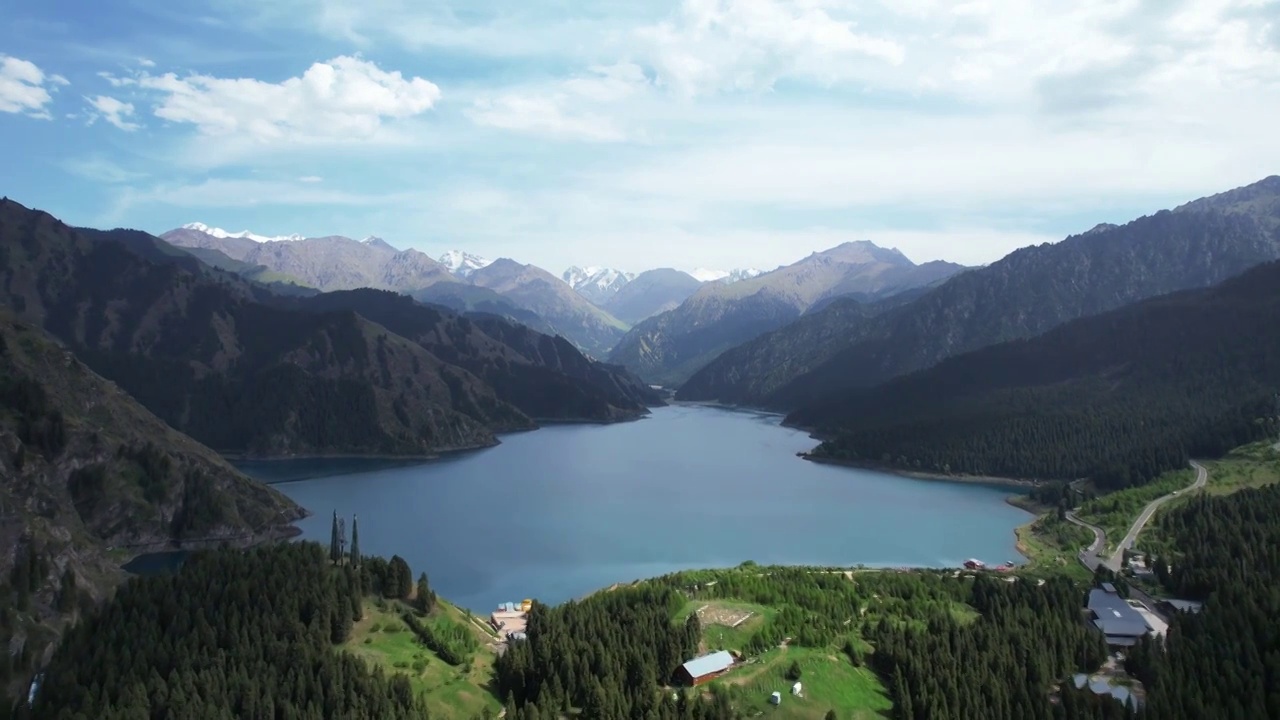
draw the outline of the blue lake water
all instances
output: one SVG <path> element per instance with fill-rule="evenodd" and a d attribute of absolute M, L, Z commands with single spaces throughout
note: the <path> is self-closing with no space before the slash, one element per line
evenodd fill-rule
<path fill-rule="evenodd" d="M 332 512 L 358 517 L 362 553 L 405 557 L 415 573 L 426 570 L 437 593 L 465 607 L 486 612 L 501 602 L 531 597 L 555 604 L 609 585 L 691 568 L 733 566 L 750 559 L 759 563 L 888 566 L 957 566 L 972 556 L 993 564 L 1018 559 L 1013 530 L 1031 516 L 1003 502 L 1014 490 L 981 485 L 917 480 L 877 472 L 809 463 L 794 455 L 815 445 L 805 433 L 779 426 L 779 417 L 689 405 L 657 409 L 643 421 L 606 426 L 564 425 L 504 437 L 501 446 L 424 464 L 358 460 L 309 460 L 239 463 L 246 473 L 270 483 L 315 514 L 299 523 L 305 537 L 329 543 Z"/>

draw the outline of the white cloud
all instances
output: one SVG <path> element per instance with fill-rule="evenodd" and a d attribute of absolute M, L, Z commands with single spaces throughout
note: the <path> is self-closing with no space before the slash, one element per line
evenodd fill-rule
<path fill-rule="evenodd" d="M 767 89 L 782 77 L 793 76 L 828 83 L 843 77 L 855 67 L 877 68 L 902 64 L 908 51 L 896 40 L 877 33 L 862 32 L 854 20 L 839 16 L 837 4 L 805 0 L 685 0 L 676 17 L 641 29 L 638 33 L 662 81 L 688 96 L 725 89 Z"/>
<path fill-rule="evenodd" d="M 402 44 L 406 77 L 370 81 L 381 70 L 360 58 L 338 58 L 295 78 L 228 79 L 209 72 L 183 77 L 139 70 L 128 77 L 103 76 L 142 115 L 154 108 L 186 146 L 145 148 L 156 161 L 211 167 L 239 163 L 288 182 L 212 181 L 139 190 L 131 203 L 279 206 L 282 219 L 309 205 L 332 204 L 358 229 L 390 238 L 441 237 L 453 245 L 550 265 L 589 262 L 639 268 L 652 264 L 771 266 L 846 240 L 864 238 L 902 248 L 911 258 L 987 262 L 1018 245 L 1047 240 L 1256 180 L 1280 168 L 1280 138 L 1270 126 L 1280 114 L 1280 0 L 1079 0 L 1067 4 L 1013 0 L 671 0 L 670 6 L 602 1 L 509 4 L 490 0 L 298 0 L 247 4 L 248 16 L 280 23 L 272 39 L 304 49 L 311 38 L 282 34 L 303 19 L 344 46 Z M 380 103 L 346 102 L 314 92 L 312 73 L 321 66 L 376 95 Z M 448 67 L 455 81 L 438 116 L 439 88 L 411 74 L 422 67 Z M 323 184 L 298 174 L 324 171 Z M 360 194 L 336 187 L 359 181 Z M 371 156 L 375 144 L 395 151 Z"/>
<path fill-rule="evenodd" d="M 646 90 L 650 85 L 641 68 L 633 63 L 620 63 L 615 65 L 591 67 L 588 73 L 546 85 L 525 87 L 478 98 L 467 112 L 468 116 L 478 124 L 528 133 L 603 142 L 626 139 L 627 133 L 610 106 L 624 101 Z"/>
<path fill-rule="evenodd" d="M 301 76 L 274 83 L 248 78 L 224 78 L 195 74 L 180 78 L 172 72 L 159 76 L 144 74 L 138 78 L 139 87 L 162 94 L 153 114 L 172 122 L 194 125 L 202 135 L 245 140 L 259 145 L 284 143 L 357 142 L 375 137 L 383 127 L 384 120 L 408 118 L 429 111 L 440 97 L 439 87 L 421 77 L 405 78 L 399 71 L 385 71 L 357 56 L 342 56 L 312 65 Z"/>
<path fill-rule="evenodd" d="M 312 175 L 304 176 L 298 178 L 298 182 L 311 183 L 318 183 L 323 181 L 323 177 Z"/>
<path fill-rule="evenodd" d="M 90 121 L 100 118 L 119 129 L 126 131 L 133 131 L 141 127 L 138 123 L 126 119 L 134 115 L 135 107 L 130 103 L 124 102 L 109 96 L 99 95 L 92 97 L 85 97 L 86 100 L 96 113 L 91 113 Z"/>
<path fill-rule="evenodd" d="M 134 78 L 128 77 L 119 77 L 107 71 L 101 71 L 96 74 L 107 81 L 111 86 L 116 88 L 137 85 L 138 81 Z"/>
<path fill-rule="evenodd" d="M 63 86 L 68 84 L 67 79 L 60 75 L 47 75 L 32 62 L 6 55 L 0 54 L 0 112 L 25 114 L 39 119 L 50 119 L 51 115 L 46 106 L 52 101 L 51 86 Z"/>
<path fill-rule="evenodd" d="M 153 60 L 143 57 L 137 59 L 138 65 L 142 67 L 147 68 L 155 67 L 156 64 Z"/>

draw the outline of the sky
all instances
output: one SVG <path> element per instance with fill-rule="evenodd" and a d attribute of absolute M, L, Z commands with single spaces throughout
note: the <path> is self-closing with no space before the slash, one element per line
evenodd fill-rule
<path fill-rule="evenodd" d="M 898 248 L 913 259 L 983 264 L 1025 245 L 1055 241 L 1101 222 L 1120 222 L 1280 173 L 1280 0 L 670 0 L 643 2 L 616 0 L 182 0 L 171 4 L 140 0 L 0 0 L 0 137 L 4 138 L 0 193 L 80 226 L 136 228 L 158 233 L 192 221 L 267 235 L 373 235 L 436 255 L 453 248 L 534 263 L 557 272 L 569 265 L 604 265 L 635 272 L 654 267 L 771 268 L 852 239 Z"/>

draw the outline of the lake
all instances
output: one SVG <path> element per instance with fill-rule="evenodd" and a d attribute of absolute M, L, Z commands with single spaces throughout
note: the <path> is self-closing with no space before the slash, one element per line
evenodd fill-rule
<path fill-rule="evenodd" d="M 691 568 L 735 566 L 739 563 L 947 567 L 974 556 L 991 564 L 1022 559 L 1015 549 L 1014 528 L 1031 517 L 1003 501 L 1016 490 L 975 484 L 917 480 L 878 472 L 811 463 L 795 456 L 815 444 L 805 433 L 782 427 L 778 416 L 683 405 L 657 409 L 644 420 L 613 425 L 561 425 L 504 437 L 500 446 L 423 464 L 382 461 L 312 459 L 238 463 L 245 472 L 276 487 L 315 514 L 299 523 L 304 537 L 328 544 L 333 510 L 348 518 L 358 515 L 361 552 L 389 557 L 401 554 L 416 573 L 427 571 L 434 589 L 444 597 L 480 613 L 530 596 L 553 605 L 609 585 Z"/>

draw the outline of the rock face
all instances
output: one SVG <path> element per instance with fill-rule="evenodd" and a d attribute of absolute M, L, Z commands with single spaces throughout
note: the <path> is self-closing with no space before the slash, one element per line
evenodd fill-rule
<path fill-rule="evenodd" d="M 947 357 L 1008 340 L 1033 336 L 1073 319 L 1093 315 L 1157 295 L 1215 284 L 1258 264 L 1280 257 L 1280 178 L 1274 176 L 1253 185 L 1135 220 L 1123 226 L 1099 226 L 1055 244 L 1024 248 L 987 267 L 963 273 L 909 302 L 858 308 L 837 304 L 728 352 L 690 379 L 677 396 L 688 400 L 716 400 L 790 410 L 825 400 L 844 390 L 871 386 L 892 377 L 930 366 Z"/>
<path fill-rule="evenodd" d="M 635 324 L 660 313 L 675 309 L 701 287 L 702 283 L 689 274 L 669 268 L 661 268 L 640 273 L 605 300 L 602 307 L 624 323 Z"/>
<path fill-rule="evenodd" d="M 0 515 L 0 576 L 21 586 L 4 588 L 20 595 L 15 601 L 23 609 L 13 627 L 0 622 L 0 637 L 7 649 L 29 643 L 36 656 L 72 613 L 104 595 L 123 575 L 107 552 L 110 547 L 135 552 L 164 549 L 176 542 L 245 544 L 288 533 L 290 523 L 305 513 L 283 495 L 242 475 L 211 450 L 171 428 L 112 383 L 102 378 L 39 328 L 16 321 L 9 308 L 0 308 Z M 12 598 L 0 596 L 0 604 L 7 605 Z"/>
<path fill-rule="evenodd" d="M 420 455 L 495 444 L 495 433 L 537 427 L 529 415 L 500 397 L 493 385 L 440 355 L 474 361 L 461 339 L 471 334 L 471 321 L 440 308 L 440 340 L 428 348 L 364 317 L 350 304 L 303 298 L 282 297 L 207 266 L 155 238 L 133 231 L 87 232 L 71 229 L 49 216 L 7 201 L 0 208 L 0 302 L 13 308 L 18 317 L 51 331 L 93 369 L 113 380 L 171 425 L 219 451 L 264 456 L 331 453 Z M 620 402 L 586 419 L 606 421 L 645 413 L 640 402 Z M 597 391 L 588 379 L 558 375 L 559 380 L 589 394 Z M 578 416 L 581 407 L 539 407 L 548 416 Z M 503 379 L 512 395 L 521 383 L 490 368 L 490 380 Z"/>
<path fill-rule="evenodd" d="M 676 308 L 638 323 L 616 346 L 609 361 L 626 365 L 648 381 L 673 386 L 683 382 L 723 352 L 792 321 L 817 304 L 842 295 L 875 300 L 934 283 L 964 270 L 961 266 L 945 263 L 915 264 L 898 251 L 884 249 L 866 241 L 847 243 L 768 273 L 730 283 L 708 282 Z"/>

